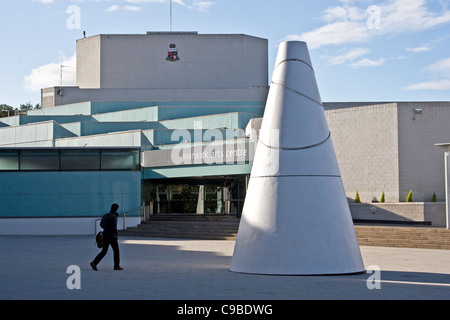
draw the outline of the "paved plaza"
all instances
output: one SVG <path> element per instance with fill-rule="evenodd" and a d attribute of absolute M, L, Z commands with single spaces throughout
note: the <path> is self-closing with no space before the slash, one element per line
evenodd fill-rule
<path fill-rule="evenodd" d="M 365 266 L 375 271 L 352 275 L 326 276 L 268 276 L 231 273 L 229 269 L 235 241 L 172 240 L 164 239 L 119 238 L 123 271 L 113 271 L 112 249 L 100 264 L 98 272 L 93 271 L 88 264 L 100 250 L 94 246 L 94 236 L 66 237 L 0 237 L 0 299 L 127 299 L 200 300 L 276 300 L 307 299 L 450 299 L 450 251 L 438 250 L 369 247 L 361 247 Z M 68 266 L 79 266 L 79 289 L 68 290 L 67 279 L 76 273 L 67 273 Z M 378 266 L 382 272 L 377 273 L 372 266 Z"/>

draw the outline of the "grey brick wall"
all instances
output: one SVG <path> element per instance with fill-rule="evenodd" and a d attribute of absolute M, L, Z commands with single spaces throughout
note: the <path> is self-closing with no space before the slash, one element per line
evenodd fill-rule
<path fill-rule="evenodd" d="M 390 103 L 381 105 L 346 108 L 326 111 L 327 118 L 331 133 L 347 197 L 353 200 L 358 190 L 362 202 L 371 202 L 374 197 L 379 200 L 383 191 L 385 192 L 386 201 L 395 202 L 399 200 L 398 196 L 399 182 L 398 144 L 397 127 L 397 103 Z"/>
<path fill-rule="evenodd" d="M 354 200 L 357 189 L 362 202 L 371 202 L 374 198 L 378 201 L 385 190 L 386 202 L 404 202 L 409 191 L 413 189 L 413 201 L 431 201 L 434 191 L 439 201 L 445 201 L 444 160 L 442 152 L 433 145 L 437 143 L 450 142 L 450 102 L 399 102 L 357 107 L 341 108 L 326 111 L 327 118 L 335 148 L 347 197 Z M 422 109 L 421 114 L 416 113 L 414 109 Z"/>

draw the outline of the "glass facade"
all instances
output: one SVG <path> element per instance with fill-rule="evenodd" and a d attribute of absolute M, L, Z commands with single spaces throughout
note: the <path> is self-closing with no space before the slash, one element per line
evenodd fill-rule
<path fill-rule="evenodd" d="M 59 171 L 59 150 L 21 150 L 19 154 L 19 169 L 22 171 Z"/>
<path fill-rule="evenodd" d="M 117 171 L 140 171 L 140 149 L 5 149 L 0 151 L 0 171 Z"/>
<path fill-rule="evenodd" d="M 152 214 L 194 214 L 241 215 L 243 207 L 249 175 L 243 174 L 227 175 L 199 177 L 149 179 L 142 179 L 139 195 L 142 204 L 150 207 Z M 50 148 L 46 149 L 22 148 L 14 149 L 0 149 L 0 172 L 42 172 L 42 174 L 56 172 L 71 172 L 124 171 L 132 171 L 137 172 L 141 171 L 140 161 L 141 149 L 99 148 Z"/>
<path fill-rule="evenodd" d="M 130 150 L 126 151 L 122 150 L 103 150 L 101 156 L 101 166 L 102 170 L 123 170 L 140 171 L 140 150 Z"/>
<path fill-rule="evenodd" d="M 61 170 L 66 171 L 73 171 L 82 170 L 86 171 L 95 170 L 100 170 L 100 150 L 61 150 Z"/>
<path fill-rule="evenodd" d="M 17 151 L 5 150 L 0 150 L 0 170 L 5 171 L 15 171 L 19 170 L 19 155 Z"/>
<path fill-rule="evenodd" d="M 142 201 L 150 206 L 150 210 L 155 214 L 233 214 L 240 215 L 242 212 L 243 204 L 245 199 L 248 176 L 244 175 L 238 176 L 216 177 L 207 178 L 166 179 L 156 180 L 143 180 L 142 185 Z"/>

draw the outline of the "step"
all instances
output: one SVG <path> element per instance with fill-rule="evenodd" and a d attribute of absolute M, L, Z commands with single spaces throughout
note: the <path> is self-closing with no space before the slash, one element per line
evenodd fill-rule
<path fill-rule="evenodd" d="M 162 229 L 158 228 L 152 229 L 134 228 L 130 228 L 125 231 L 126 232 L 130 232 L 144 234 L 148 234 L 157 232 L 160 233 L 165 233 L 169 234 L 174 233 L 180 234 L 178 233 L 191 234 L 216 234 L 220 235 L 231 234 L 237 234 L 237 230 L 226 231 L 222 230 L 213 230 L 201 229 L 197 230 L 187 229 Z M 124 233 L 123 230 L 122 233 Z"/>
<path fill-rule="evenodd" d="M 137 228 L 139 228 L 143 230 L 150 230 L 158 228 L 161 229 L 200 229 L 198 230 L 205 229 L 211 229 L 232 230 L 236 230 L 238 229 L 238 225 L 225 225 L 227 224 L 220 225 L 210 224 L 212 225 L 198 224 L 180 224 L 172 223 L 174 224 L 168 223 L 151 223 L 153 224 L 142 225 Z"/>
<path fill-rule="evenodd" d="M 235 215 L 211 214 L 160 214 L 151 216 L 150 222 L 159 221 L 235 221 L 239 224 L 240 219 Z M 147 223 L 149 222 L 144 222 Z"/>
<path fill-rule="evenodd" d="M 450 250 L 450 231 L 446 229 L 425 227 L 405 227 L 395 226 L 397 227 L 363 226 L 357 225 L 355 228 L 356 233 L 360 245 L 365 246 L 383 246 L 396 247 L 415 248 L 438 249 L 443 249 Z"/>
<path fill-rule="evenodd" d="M 235 216 L 225 215 L 180 215 L 172 214 L 170 215 L 160 215 L 152 216 L 151 220 L 144 223 L 134 228 L 129 228 L 125 231 L 120 232 L 122 235 L 143 237 L 166 238 L 194 239 L 217 240 L 235 240 L 236 238 L 240 220 Z"/>
<path fill-rule="evenodd" d="M 146 237 L 155 238 L 168 238 L 212 240 L 236 240 L 240 220 L 233 216 L 213 215 L 194 215 L 190 216 L 172 215 L 168 216 L 155 216 L 149 221 L 134 228 L 129 228 L 125 231 L 121 231 L 120 234 L 126 236 Z M 355 230 L 360 246 L 375 246 L 434 249 L 443 249 L 450 250 L 450 230 L 439 228 L 434 228 L 422 226 L 390 226 L 356 225 Z"/>
<path fill-rule="evenodd" d="M 210 240 L 235 240 L 237 235 L 238 234 L 233 234 L 227 233 L 223 234 L 219 233 L 196 233 L 174 232 L 167 232 L 156 230 L 155 231 L 142 233 L 143 232 L 129 231 L 121 232 L 121 236 L 143 237 L 156 238 L 164 238 L 187 239 Z"/>

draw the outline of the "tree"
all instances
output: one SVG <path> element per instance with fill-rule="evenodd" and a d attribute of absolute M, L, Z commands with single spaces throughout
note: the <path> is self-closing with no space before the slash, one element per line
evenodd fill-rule
<path fill-rule="evenodd" d="M 385 203 L 385 192 L 383 191 L 380 199 L 380 203 Z"/>
<path fill-rule="evenodd" d="M 360 198 L 358 190 L 356 193 L 354 202 L 357 203 L 361 203 Z"/>
<path fill-rule="evenodd" d="M 20 104 L 20 111 L 24 111 L 37 109 L 41 109 L 41 107 L 39 103 L 34 106 L 30 103 L 32 102 L 28 102 L 24 104 Z"/>
<path fill-rule="evenodd" d="M 406 198 L 406 202 L 413 202 L 412 199 L 412 190 L 410 190 Z"/>
<path fill-rule="evenodd" d="M 20 104 L 20 106 L 19 110 L 21 111 L 32 110 L 33 108 L 33 104 L 32 106 L 31 102 L 28 102 L 24 104 Z"/>
<path fill-rule="evenodd" d="M 0 118 L 3 117 L 7 117 L 9 115 L 14 115 L 14 111 L 13 107 L 10 106 L 6 104 L 1 104 L 0 107 Z"/>
<path fill-rule="evenodd" d="M 16 115 L 17 112 L 37 109 L 41 109 L 41 105 L 39 103 L 34 106 L 30 103 L 32 102 L 28 102 L 24 104 L 20 104 L 19 110 L 18 108 L 13 108 L 13 107 L 6 104 L 1 104 L 0 107 L 0 118 L 5 117 L 12 116 Z"/>

